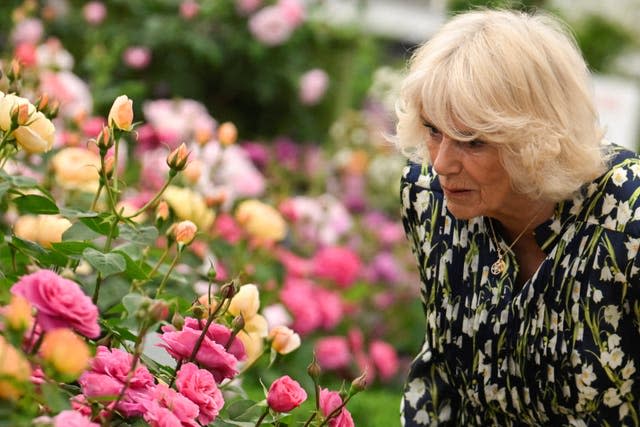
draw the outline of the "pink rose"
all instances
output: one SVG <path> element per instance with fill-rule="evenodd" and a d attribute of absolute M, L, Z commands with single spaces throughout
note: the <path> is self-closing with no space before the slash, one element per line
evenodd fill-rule
<path fill-rule="evenodd" d="M 348 367 L 351 361 L 351 353 L 347 339 L 345 337 L 337 336 L 330 336 L 328 337 L 321 338 L 316 342 L 315 349 L 316 357 L 321 368 L 329 370 L 336 370 L 346 368 Z"/>
<path fill-rule="evenodd" d="M 154 425 L 163 426 L 174 425 L 189 427 L 197 427 L 201 426 L 195 421 L 199 416 L 199 408 L 197 404 L 178 392 L 161 383 L 154 388 L 152 395 L 152 399 L 145 402 L 146 409 L 144 417 L 150 424 L 154 421 Z M 167 408 L 180 423 L 175 425 L 175 420 L 171 419 L 163 422 L 162 418 L 167 413 L 161 410 L 161 408 Z"/>
<path fill-rule="evenodd" d="M 84 293 L 78 284 L 70 280 L 64 278 L 49 270 L 40 270 L 34 273 L 21 277 L 19 281 L 12 286 L 11 292 L 27 299 L 37 310 L 37 320 L 44 332 L 59 328 L 70 328 L 87 337 L 94 338 L 100 335 L 100 328 L 98 324 L 98 309 Z"/>
<path fill-rule="evenodd" d="M 106 18 L 107 12 L 106 6 L 102 2 L 98 1 L 91 1 L 83 6 L 83 14 L 84 18 L 89 24 L 94 25 L 98 25 Z"/>
<path fill-rule="evenodd" d="M 198 3 L 194 0 L 184 0 L 180 5 L 179 11 L 181 16 L 186 20 L 190 20 L 194 18 L 200 12 L 200 7 Z"/>
<path fill-rule="evenodd" d="M 200 365 L 212 373 L 217 383 L 226 378 L 233 378 L 237 373 L 237 362 L 246 358 L 244 346 L 239 339 L 234 339 L 228 350 L 224 349 L 231 337 L 231 331 L 223 325 L 212 323 L 208 329 L 195 358 Z M 162 327 L 163 333 L 160 338 L 165 342 L 158 345 L 167 350 L 170 355 L 177 360 L 189 358 L 201 334 L 205 322 L 187 316 L 182 330 L 178 331 L 172 326 L 166 325 Z"/>
<path fill-rule="evenodd" d="M 326 417 L 330 415 L 335 410 L 342 405 L 342 400 L 337 392 L 330 391 L 327 389 L 322 389 L 320 392 L 320 407 L 322 414 Z M 340 411 L 337 416 L 332 417 L 329 423 L 329 427 L 354 427 L 354 423 L 350 413 L 344 406 Z"/>
<path fill-rule="evenodd" d="M 285 268 L 288 274 L 297 277 L 303 277 L 307 276 L 311 271 L 312 266 L 310 260 L 300 257 L 289 251 L 285 249 L 281 248 L 276 248 L 276 255 Z M 282 213 L 282 205 L 280 209 Z"/>
<path fill-rule="evenodd" d="M 35 45 L 39 43 L 44 33 L 44 27 L 41 20 L 34 18 L 25 18 L 18 22 L 14 27 L 11 33 L 11 39 L 15 46 L 24 43 Z"/>
<path fill-rule="evenodd" d="M 262 4 L 262 0 L 235 0 L 236 9 L 240 14 L 244 15 L 248 15 L 256 10 Z"/>
<path fill-rule="evenodd" d="M 299 100 L 305 105 L 314 105 L 320 102 L 326 91 L 329 83 L 329 76 L 323 69 L 314 69 L 307 72 L 300 77 L 299 88 Z"/>
<path fill-rule="evenodd" d="M 294 319 L 292 327 L 295 331 L 302 335 L 307 334 L 319 328 L 322 323 L 322 313 L 318 310 L 317 303 L 315 300 L 314 285 L 310 280 L 297 278 L 290 276 L 286 278 L 284 286 L 280 293 L 280 298 L 284 304 L 291 313 Z"/>
<path fill-rule="evenodd" d="M 399 364 L 397 354 L 394 348 L 389 344 L 380 340 L 374 340 L 369 347 L 369 351 L 373 364 L 374 364 L 379 375 L 382 380 L 388 380 L 394 377 L 398 373 Z"/>
<path fill-rule="evenodd" d="M 199 369 L 194 363 L 187 363 L 182 366 L 177 375 L 176 386 L 180 393 L 199 406 L 200 413 L 198 420 L 201 424 L 206 425 L 215 420 L 225 403 L 221 392 L 218 388 L 213 376 L 208 370 Z"/>
<path fill-rule="evenodd" d="M 183 425 L 179 418 L 170 410 L 157 404 L 150 406 L 145 412 L 143 418 L 148 423 L 150 427 L 182 427 Z"/>
<path fill-rule="evenodd" d="M 250 17 L 248 24 L 249 29 L 253 36 L 260 42 L 268 46 L 276 46 L 281 44 L 288 40 L 292 33 L 294 28 L 289 21 L 282 8 L 273 5 L 265 7 Z"/>
<path fill-rule="evenodd" d="M 213 228 L 215 233 L 231 244 L 237 243 L 242 237 L 243 231 L 239 224 L 235 220 L 232 215 L 230 215 L 227 213 L 221 213 L 216 217 Z"/>
<path fill-rule="evenodd" d="M 119 349 L 109 349 L 104 346 L 98 346 L 95 356 L 91 364 L 90 370 L 82 374 L 78 381 L 85 396 L 92 398 L 107 396 L 115 397 L 120 393 L 125 383 L 133 361 L 133 356 L 127 352 Z M 138 365 L 121 400 L 118 404 L 117 409 L 127 416 L 140 416 L 144 411 L 144 401 L 148 400 L 154 384 L 154 378 L 145 366 Z"/>
<path fill-rule="evenodd" d="M 322 278 L 330 280 L 343 288 L 350 286 L 357 278 L 360 272 L 361 264 L 360 258 L 354 252 L 347 248 L 336 246 L 321 248 L 313 257 L 313 270 L 316 275 Z"/>
<path fill-rule="evenodd" d="M 340 294 L 322 288 L 318 288 L 314 290 L 315 296 L 315 300 L 317 303 L 318 309 L 321 315 L 321 325 L 324 330 L 332 330 L 339 324 L 343 317 L 344 311 L 344 305 Z"/>
<path fill-rule="evenodd" d="M 307 392 L 302 388 L 298 382 L 285 375 L 275 380 L 270 386 L 267 397 L 267 402 L 270 408 L 277 412 L 288 412 L 297 407 L 307 399 Z"/>
<path fill-rule="evenodd" d="M 299 0 L 278 0 L 277 5 L 282 11 L 283 15 L 284 15 L 291 26 L 295 28 L 300 25 L 304 21 L 305 17 L 305 11 L 303 3 Z"/>
<path fill-rule="evenodd" d="M 143 69 L 147 67 L 151 61 L 152 56 L 151 51 L 148 47 L 142 46 L 130 46 L 124 51 L 123 56 L 123 60 L 126 65 L 133 69 L 139 70 Z"/>
<path fill-rule="evenodd" d="M 59 413 L 54 419 L 54 427 L 99 427 L 99 424 L 91 422 L 91 420 L 86 416 L 80 413 L 73 410 L 66 410 Z"/>

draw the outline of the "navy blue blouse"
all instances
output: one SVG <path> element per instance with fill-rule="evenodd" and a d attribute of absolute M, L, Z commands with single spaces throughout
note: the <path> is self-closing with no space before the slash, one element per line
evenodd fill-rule
<path fill-rule="evenodd" d="M 404 171 L 401 187 L 403 224 L 418 262 L 422 282 L 421 295 L 426 318 L 424 345 L 412 364 L 403 399 L 402 418 L 404 426 L 466 425 L 471 426 L 623 426 L 640 426 L 640 257 L 640 158 L 632 152 L 613 146 L 610 171 L 584 187 L 574 199 L 557 204 L 554 215 L 535 229 L 535 237 L 546 257 L 534 275 L 520 288 L 515 287 L 519 266 L 512 253 L 505 250 L 506 269 L 498 276 L 489 272 L 498 255 L 489 233 L 488 218 L 480 217 L 458 221 L 448 211 L 437 176 L 429 167 L 410 163 Z M 499 245 L 506 249 L 509 245 L 498 235 Z"/>

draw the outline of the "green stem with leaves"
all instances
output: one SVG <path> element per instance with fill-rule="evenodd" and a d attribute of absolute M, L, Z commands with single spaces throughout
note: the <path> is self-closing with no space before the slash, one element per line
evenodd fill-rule
<path fill-rule="evenodd" d="M 268 415 L 269 411 L 269 407 L 267 407 L 261 416 L 257 421 L 255 425 L 255 427 L 259 427 L 262 423 L 262 422 L 267 415 Z"/>
<path fill-rule="evenodd" d="M 175 267 L 180 257 L 180 251 L 177 251 L 176 255 L 173 260 L 169 267 L 169 269 L 165 275 L 156 292 L 155 296 L 156 300 L 161 294 L 164 289 L 165 286 L 171 273 Z"/>

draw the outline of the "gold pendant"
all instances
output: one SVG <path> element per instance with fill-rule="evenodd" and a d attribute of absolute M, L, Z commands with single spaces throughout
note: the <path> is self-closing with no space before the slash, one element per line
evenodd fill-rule
<path fill-rule="evenodd" d="M 506 265 L 502 258 L 498 258 L 491 266 L 491 272 L 493 275 L 497 275 L 502 274 L 506 267 Z"/>

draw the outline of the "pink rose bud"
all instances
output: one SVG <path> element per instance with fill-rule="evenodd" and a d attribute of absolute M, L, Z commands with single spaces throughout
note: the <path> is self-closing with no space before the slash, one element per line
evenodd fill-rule
<path fill-rule="evenodd" d="M 42 93 L 38 99 L 36 101 L 35 106 L 38 111 L 42 111 L 47 107 L 49 102 L 49 98 L 48 94 L 44 93 Z"/>
<path fill-rule="evenodd" d="M 104 161 L 104 173 L 107 178 L 110 178 L 113 174 L 115 162 L 115 156 L 111 154 L 107 155 Z"/>
<path fill-rule="evenodd" d="M 167 302 L 163 300 L 155 300 L 152 304 L 149 310 L 150 315 L 153 320 L 158 321 L 164 320 L 168 317 L 169 313 L 169 307 Z"/>
<path fill-rule="evenodd" d="M 14 109 L 16 116 L 16 121 L 19 126 L 23 126 L 27 124 L 29 120 L 30 115 L 29 110 L 29 104 L 21 104 L 16 107 L 14 107 Z"/>
<path fill-rule="evenodd" d="M 174 171 L 181 171 L 185 169 L 188 161 L 189 153 L 185 144 L 183 142 L 179 147 L 172 151 L 168 156 L 166 161 L 168 166 Z"/>
<path fill-rule="evenodd" d="M 298 382 L 286 375 L 274 381 L 270 386 L 267 397 L 267 402 L 270 408 L 277 412 L 288 412 L 297 407 L 307 399 L 307 394 Z"/>
<path fill-rule="evenodd" d="M 178 244 L 187 245 L 192 242 L 195 237 L 197 231 L 197 227 L 192 221 L 186 220 L 173 225 L 172 228 L 172 232 L 176 241 Z"/>
<path fill-rule="evenodd" d="M 104 126 L 102 130 L 99 134 L 96 140 L 97 145 L 101 151 L 105 151 L 109 149 L 114 143 L 113 138 L 111 138 L 111 134 L 108 126 Z"/>
<path fill-rule="evenodd" d="M 166 221 L 169 217 L 169 206 L 167 202 L 163 200 L 157 205 L 156 210 L 156 221 Z"/>
<path fill-rule="evenodd" d="M 108 121 L 109 125 L 125 131 L 129 131 L 132 129 L 133 117 L 133 110 L 132 101 L 125 95 L 121 95 L 116 98 L 110 110 L 108 117 Z"/>

